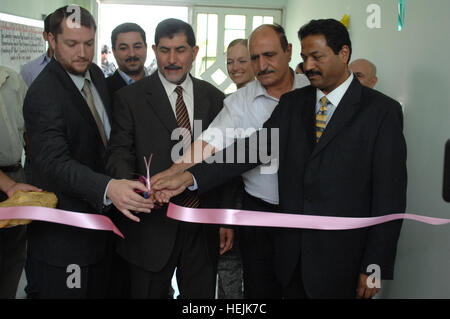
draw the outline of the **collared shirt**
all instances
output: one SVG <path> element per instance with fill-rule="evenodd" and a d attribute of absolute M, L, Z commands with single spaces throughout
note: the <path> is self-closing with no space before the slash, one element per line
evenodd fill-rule
<path fill-rule="evenodd" d="M 20 73 L 22 77 L 27 85 L 29 87 L 34 80 L 51 60 L 52 59 L 48 57 L 46 52 L 37 58 L 29 62 L 22 67 Z"/>
<path fill-rule="evenodd" d="M 183 89 L 183 99 L 187 109 L 189 117 L 191 128 L 193 128 L 194 104 L 194 100 L 193 83 L 189 74 L 183 83 L 179 84 Z M 168 97 L 173 111 L 176 119 L 176 102 L 179 95 L 174 91 L 178 85 L 170 82 L 158 71 L 159 76 Z"/>
<path fill-rule="evenodd" d="M 269 118 L 280 100 L 269 95 L 266 90 L 257 79 L 249 83 L 244 87 L 227 97 L 224 101 L 224 107 L 207 129 L 202 134 L 199 138 L 207 142 L 219 150 L 227 147 L 233 143 L 235 137 L 247 137 L 256 130 L 260 129 Z M 278 188 L 278 180 L 277 173 L 267 174 L 262 174 L 259 167 L 242 174 L 246 191 L 253 196 L 275 205 L 279 203 Z M 292 90 L 304 87 L 310 84 L 306 76 L 295 74 Z M 228 131 L 238 128 L 242 130 L 234 135 L 226 133 L 228 127 Z M 217 129 L 222 132 L 222 136 L 218 136 Z M 271 162 L 272 167 L 279 164 Z"/>
<path fill-rule="evenodd" d="M 124 72 L 121 70 L 119 69 L 117 70 L 119 74 L 126 83 L 128 85 L 135 83 L 135 80 L 133 79 Z M 149 76 L 148 71 L 145 67 L 144 69 L 144 77 L 145 77 Z"/>
<path fill-rule="evenodd" d="M 102 100 L 94 84 L 91 79 L 89 70 L 87 71 L 85 77 L 84 77 L 67 72 L 78 89 L 84 98 L 86 98 L 84 92 L 82 91 L 84 84 L 85 79 L 88 79 L 90 84 L 95 106 L 102 122 L 104 126 L 106 135 L 109 140 L 111 130 L 111 126 Z"/>
<path fill-rule="evenodd" d="M 18 74 L 12 70 L 5 67 L 0 67 L 0 166 L 8 166 L 16 164 L 20 162 L 22 155 L 24 143 L 23 134 L 25 130 L 23 115 L 22 111 L 23 107 L 23 102 L 26 94 L 27 88 L 26 84 Z"/>
<path fill-rule="evenodd" d="M 350 71 L 350 76 L 339 86 L 327 95 L 324 94 L 320 89 L 316 89 L 316 114 L 319 112 L 321 105 L 320 99 L 326 95 L 328 101 L 327 110 L 327 115 L 326 124 L 328 125 L 329 122 L 339 104 L 350 85 L 354 77 L 353 73 Z"/>

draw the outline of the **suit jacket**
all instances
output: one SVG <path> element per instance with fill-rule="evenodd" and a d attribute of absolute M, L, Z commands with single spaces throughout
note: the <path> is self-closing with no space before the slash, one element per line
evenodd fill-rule
<path fill-rule="evenodd" d="M 112 99 L 115 92 L 124 87 L 128 85 L 119 73 L 117 69 L 112 75 L 106 78 L 106 80 L 111 99 Z"/>
<path fill-rule="evenodd" d="M 24 117 L 29 139 L 29 154 L 34 185 L 54 193 L 58 196 L 58 208 L 82 213 L 100 213 L 103 208 L 103 196 L 110 178 L 104 174 L 105 157 L 106 152 L 93 117 L 85 100 L 67 73 L 56 60 L 52 59 L 49 64 L 30 86 L 24 102 Z M 69 264 L 89 265 L 98 262 L 105 254 L 109 232 L 95 231 L 55 224 L 35 221 L 28 226 L 29 248 L 34 257 L 51 264 L 65 267 Z M 91 78 L 101 97 L 108 115 L 111 115 L 109 95 L 102 71 L 93 63 L 89 69 Z"/>
<path fill-rule="evenodd" d="M 116 93 L 114 100 L 113 121 L 111 137 L 108 147 L 108 155 L 107 170 L 114 178 L 136 179 L 138 175 L 147 175 L 143 156 L 148 157 L 153 154 L 150 172 L 151 176 L 172 166 L 171 154 L 173 146 L 179 142 L 171 139 L 172 131 L 178 127 L 177 122 L 165 90 L 156 71 L 156 73 L 122 89 Z M 140 214 L 141 223 L 137 223 L 123 217 L 119 223 L 119 227 L 124 234 L 126 239 L 119 242 L 118 251 L 128 261 L 150 271 L 158 271 L 162 269 L 170 257 L 175 241 L 179 222 L 166 217 L 166 208 L 152 210 L 150 214 Z M 224 94 L 207 82 L 192 78 L 194 95 L 194 120 L 202 120 L 202 128 L 198 129 L 193 124 L 192 131 L 197 135 L 208 126 L 222 108 Z M 218 252 L 218 236 L 217 227 L 210 227 L 192 224 L 188 227 L 196 228 L 201 227 L 205 238 L 205 246 L 208 246 L 211 259 L 214 263 Z M 218 207 L 218 192 L 211 192 L 200 197 L 201 207 Z M 175 198 L 175 202 L 180 204 L 179 198 Z"/>
<path fill-rule="evenodd" d="M 285 94 L 269 120 L 264 124 L 265 128 L 279 128 L 279 185 L 280 207 L 282 213 L 351 217 L 367 217 L 404 212 L 406 204 L 406 146 L 402 131 L 402 112 L 399 103 L 376 91 L 365 87 L 355 78 L 342 99 L 319 142 L 315 144 L 315 117 L 316 89 L 310 86 Z M 297 264 L 301 259 L 304 286 L 309 296 L 315 298 L 354 298 L 359 274 L 366 273 L 368 264 L 380 265 L 382 279 L 392 279 L 397 243 L 401 227 L 401 221 L 394 221 L 365 229 L 338 231 L 302 230 L 289 229 L 279 230 L 276 239 L 276 270 L 278 277 L 283 284 L 288 284 Z M 197 181 L 200 192 L 221 183 L 231 177 L 256 165 L 254 164 L 228 164 L 225 169 L 222 164 L 207 165 L 203 163 L 190 169 Z M 276 142 L 268 139 L 269 149 Z"/>

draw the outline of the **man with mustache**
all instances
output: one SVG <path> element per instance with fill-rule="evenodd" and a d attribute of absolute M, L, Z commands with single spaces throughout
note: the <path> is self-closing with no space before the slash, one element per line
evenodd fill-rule
<path fill-rule="evenodd" d="M 49 40 L 55 54 L 51 61 L 31 85 L 25 98 L 23 110 L 26 127 L 30 141 L 29 145 L 33 184 L 57 195 L 59 209 L 92 214 L 103 214 L 105 206 L 112 202 L 119 211 L 135 222 L 140 220 L 129 211 L 150 212 L 154 203 L 136 194 L 135 189 L 146 191 L 142 184 L 135 181 L 115 180 L 105 174 L 106 148 L 110 133 L 111 113 L 110 99 L 104 76 L 100 68 L 92 62 L 94 56 L 96 25 L 93 17 L 86 9 L 76 6 L 65 6 L 51 14 Z M 109 232 L 91 230 L 44 222 L 34 221 L 28 227 L 28 266 L 36 298 L 105 298 L 108 290 L 113 235 Z M 74 287 L 68 284 L 74 265 L 79 284 Z"/>
<path fill-rule="evenodd" d="M 258 79 L 251 82 L 224 100 L 224 108 L 198 140 L 191 146 L 186 155 L 169 170 L 155 176 L 151 182 L 156 182 L 161 178 L 181 171 L 194 164 L 194 159 L 202 159 L 203 151 L 209 148 L 214 152 L 222 149 L 231 144 L 236 136 L 226 136 L 227 128 L 253 129 L 259 129 L 271 115 L 282 95 L 293 90 L 306 86 L 310 83 L 305 76 L 296 74 L 289 66 L 292 52 L 292 45 L 288 42 L 283 28 L 278 25 L 262 25 L 255 29 L 249 37 L 249 48 L 252 68 Z M 270 228 L 243 227 L 238 230 L 242 254 L 244 285 L 244 294 L 246 298 L 281 298 L 282 294 L 281 284 L 275 275 L 275 261 L 277 257 L 274 250 L 274 234 L 278 231 Z M 262 174 L 259 167 L 242 175 L 245 189 L 243 204 L 243 209 L 261 211 L 278 211 L 279 198 L 278 193 L 278 182 L 276 170 L 269 174 Z M 220 140 L 214 132 L 220 130 L 225 138 Z M 192 159 L 193 151 L 201 151 Z"/>
<path fill-rule="evenodd" d="M 112 50 L 119 68 L 112 75 L 107 78 L 107 82 L 111 97 L 112 97 L 115 92 L 123 87 L 134 83 L 149 75 L 144 65 L 147 57 L 147 52 L 146 33 L 138 24 L 132 23 L 123 23 L 115 28 L 112 32 L 111 39 Z"/>
<path fill-rule="evenodd" d="M 150 170 L 151 175 L 166 169 L 173 163 L 172 152 L 173 147 L 179 144 L 179 131 L 190 145 L 192 133 L 200 132 L 214 119 L 221 109 L 224 97 L 223 93 L 208 83 L 190 76 L 190 71 L 199 49 L 195 42 L 195 36 L 191 25 L 176 19 L 168 19 L 159 23 L 155 31 L 155 42 L 153 46 L 158 66 L 158 71 L 147 77 L 118 91 L 115 95 L 112 130 L 108 153 L 107 171 L 116 178 L 136 178 L 136 174 L 147 175 L 144 159 L 153 154 Z M 197 225 L 179 222 L 169 219 L 166 215 L 166 207 L 162 207 L 143 217 L 141 224 L 131 223 L 124 219 L 120 220 L 118 225 L 127 239 L 119 242 L 118 253 L 129 263 L 131 283 L 131 298 L 166 299 L 175 268 L 181 298 L 214 298 L 215 292 L 216 266 L 219 249 L 219 228 L 213 225 Z M 219 192 L 214 190 L 200 197 L 195 193 L 187 191 L 173 200 L 179 204 L 191 207 L 209 207 L 217 205 Z M 232 243 L 227 241 L 228 246 Z"/>

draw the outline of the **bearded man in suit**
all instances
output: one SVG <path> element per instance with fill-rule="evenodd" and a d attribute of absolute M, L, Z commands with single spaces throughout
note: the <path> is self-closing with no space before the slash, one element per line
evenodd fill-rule
<path fill-rule="evenodd" d="M 67 6 L 56 10 L 51 16 L 49 40 L 55 54 L 51 61 L 30 86 L 24 101 L 24 117 L 29 139 L 29 155 L 32 160 L 33 183 L 43 189 L 56 193 L 60 209 L 86 213 L 105 213 L 104 208 L 112 202 L 121 212 L 136 221 L 130 211 L 149 212 L 154 203 L 136 194 L 135 189 L 147 190 L 141 183 L 135 181 L 115 180 L 105 174 L 106 148 L 110 132 L 111 110 L 109 94 L 103 73 L 99 67 L 92 63 L 95 47 L 96 24 L 93 17 L 86 9 L 76 6 Z M 112 241 L 109 232 L 89 230 L 51 223 L 35 221 L 28 226 L 28 273 L 32 282 L 33 298 L 101 298 L 107 296 Z M 77 265 L 80 287 L 72 288 L 67 283 L 72 265 Z"/>

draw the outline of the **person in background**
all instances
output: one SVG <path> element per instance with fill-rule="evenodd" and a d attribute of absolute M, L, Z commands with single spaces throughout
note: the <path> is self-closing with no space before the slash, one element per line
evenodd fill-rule
<path fill-rule="evenodd" d="M 114 64 L 114 63 L 108 61 L 108 54 L 110 53 L 109 49 L 107 45 L 105 45 L 102 47 L 101 54 L 101 68 L 103 72 L 105 77 L 108 77 L 113 74 L 116 69 L 116 67 Z"/>
<path fill-rule="evenodd" d="M 118 26 L 112 31 L 111 40 L 112 50 L 116 61 L 118 65 L 118 69 L 110 76 L 107 79 L 108 88 L 112 98 L 114 93 L 124 86 L 132 84 L 148 75 L 144 66 L 147 56 L 147 50 L 146 33 L 140 26 L 134 23 L 125 23 Z"/>
<path fill-rule="evenodd" d="M 44 20 L 44 30 L 42 34 L 44 40 L 47 44 L 48 48 L 47 51 L 37 58 L 31 61 L 24 65 L 21 69 L 20 74 L 27 85 L 29 87 L 34 80 L 40 73 L 50 61 L 54 53 L 48 39 L 49 27 L 50 19 L 51 15 L 49 13 Z"/>
<path fill-rule="evenodd" d="M 248 39 L 236 39 L 229 43 L 227 50 L 227 70 L 231 80 L 236 84 L 237 89 L 244 87 L 248 83 L 254 80 L 255 76 L 252 69 L 250 61 L 250 56 L 248 48 Z"/>
<path fill-rule="evenodd" d="M 24 144 L 23 134 L 25 130 L 22 112 L 22 107 L 27 88 L 26 84 L 18 73 L 6 67 L 0 66 L 0 201 L 3 201 L 12 196 L 17 190 L 30 191 L 40 191 L 35 187 L 24 184 L 25 180 L 24 171 L 21 165 L 21 160 Z M 26 226 L 17 226 L 10 228 L 0 229 L 0 299 L 8 298 L 9 299 L 15 298 L 18 284 L 26 258 Z"/>
<path fill-rule="evenodd" d="M 377 69 L 375 65 L 371 62 L 365 59 L 357 59 L 349 64 L 349 68 L 359 80 L 361 84 L 370 88 L 374 88 L 378 80 L 377 75 Z"/>
<path fill-rule="evenodd" d="M 235 234 L 232 249 L 219 257 L 218 268 L 218 299 L 243 299 L 243 278 L 242 263 L 237 233 L 235 230 Z M 230 79 L 236 84 L 237 90 L 243 87 L 248 83 L 254 80 L 255 78 L 251 64 L 247 39 L 236 39 L 231 41 L 227 49 L 227 69 Z M 241 209 L 244 192 L 242 177 L 238 176 L 232 182 L 233 185 L 230 192 L 223 192 L 222 207 L 226 208 Z"/>

